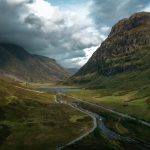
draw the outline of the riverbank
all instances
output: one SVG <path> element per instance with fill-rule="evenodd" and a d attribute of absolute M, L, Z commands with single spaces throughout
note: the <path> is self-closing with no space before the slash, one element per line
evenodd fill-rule
<path fill-rule="evenodd" d="M 147 144 L 132 137 L 131 138 L 126 136 L 123 136 L 119 134 L 114 132 L 109 129 L 104 125 L 103 118 L 99 116 L 98 118 L 97 118 L 97 114 L 96 116 L 94 116 L 98 119 L 99 118 L 99 127 L 100 129 L 108 140 L 112 140 L 119 141 L 120 144 L 119 145 L 125 144 L 124 146 L 130 145 L 129 147 L 133 149 L 132 144 L 133 142 L 135 146 L 134 149 L 138 150 L 136 149 L 139 149 L 146 150 L 150 148 L 148 144 Z M 100 113 L 100 111 L 98 112 L 92 104 L 93 108 L 92 110 L 89 106 L 84 105 L 84 103 L 82 104 L 78 102 L 80 101 L 76 101 L 75 104 L 75 106 L 81 109 L 81 107 L 84 111 L 88 109 L 88 111 L 97 112 L 98 114 L 101 114 L 104 116 L 104 111 L 102 114 L 102 112 Z M 65 100 L 65 104 L 68 104 L 73 103 L 73 99 L 75 98 L 71 97 L 70 97 L 70 102 L 66 101 Z M 66 99 L 67 95 L 63 94 L 62 95 L 66 97 L 63 99 L 67 100 Z M 75 146 L 77 144 L 75 143 L 71 143 Z M 106 116 L 110 116 L 109 114 L 105 114 Z M 81 142 L 79 141 L 78 141 L 79 143 Z M 64 101 L 62 101 L 63 102 L 64 104 Z M 106 121 L 107 123 L 107 118 Z M 123 117 L 122 115 L 121 117 Z M 128 119 L 130 119 L 129 117 Z M 121 144 L 120 142 L 121 140 Z M 70 145 L 69 147 L 71 147 Z M 67 99 L 68 100 L 69 98 Z"/>
<path fill-rule="evenodd" d="M 0 150 L 18 150 L 22 149 L 27 150 L 55 150 L 57 145 L 62 145 L 84 133 L 90 129 L 93 123 L 91 118 L 84 114 L 68 106 L 60 104 L 56 104 L 54 100 L 55 92 L 41 92 L 34 90 L 36 89 L 29 88 L 25 85 L 20 85 L 19 83 L 9 79 L 0 79 Z"/>
<path fill-rule="evenodd" d="M 56 150 L 60 150 L 79 141 L 83 139 L 83 138 L 87 136 L 94 131 L 97 126 L 97 120 L 94 114 L 94 113 L 84 110 L 81 108 L 77 107 L 77 106 L 67 102 L 68 101 L 62 100 L 59 96 L 59 94 L 55 96 L 55 102 L 57 103 L 64 104 L 71 107 L 72 108 L 85 114 L 92 118 L 93 122 L 93 125 L 91 129 L 90 129 L 86 132 L 73 140 L 63 146 L 57 148 Z"/>
<path fill-rule="evenodd" d="M 145 121 L 146 122 L 150 122 L 150 110 L 149 103 L 150 97 L 148 96 L 150 91 L 146 90 L 147 91 L 141 90 L 141 94 L 140 96 L 139 91 L 123 91 L 113 92 L 113 89 L 102 89 L 84 90 L 82 89 L 78 91 L 69 91 L 66 93 L 72 96 L 83 100 L 86 102 L 90 102 L 95 104 L 100 105 L 108 109 L 122 113 L 133 117 L 139 120 Z"/>

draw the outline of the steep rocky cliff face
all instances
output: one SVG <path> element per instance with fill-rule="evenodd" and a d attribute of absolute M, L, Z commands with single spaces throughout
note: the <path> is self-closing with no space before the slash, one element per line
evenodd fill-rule
<path fill-rule="evenodd" d="M 150 46 L 150 13 L 146 12 L 140 12 L 142 13 L 137 13 L 133 15 L 129 18 L 124 19 L 120 21 L 115 25 L 113 26 L 111 31 L 108 37 L 101 45 L 92 56 L 89 60 L 72 78 L 72 80 L 78 81 L 87 80 L 83 77 L 90 76 L 90 74 L 94 74 L 106 76 L 112 76 L 116 74 L 127 72 L 138 71 L 142 71 L 149 68 L 150 64 L 150 50 L 149 52 Z M 89 77 L 87 81 L 91 81 L 92 78 Z"/>
<path fill-rule="evenodd" d="M 69 73 L 59 65 L 57 63 L 54 59 L 48 58 L 43 56 L 35 55 L 28 53 L 25 49 L 20 46 L 12 44 L 0 44 L 0 74 L 6 76 L 17 79 L 18 80 L 22 80 L 30 82 L 45 82 L 62 80 L 67 78 L 68 76 L 69 78 L 70 73 Z"/>

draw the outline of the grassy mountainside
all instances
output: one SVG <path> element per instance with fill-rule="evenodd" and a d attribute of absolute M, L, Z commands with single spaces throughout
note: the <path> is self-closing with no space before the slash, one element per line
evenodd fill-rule
<path fill-rule="evenodd" d="M 133 15 L 129 18 L 121 20 L 113 27 L 111 32 L 108 37 L 101 45 L 85 65 L 72 77 L 66 82 L 71 85 L 72 83 L 80 85 L 85 88 L 91 89 L 93 90 L 84 90 L 80 91 L 72 92 L 75 96 L 78 96 L 86 100 L 89 100 L 105 106 L 137 117 L 138 118 L 150 121 L 149 113 L 150 113 L 150 57 L 150 13 L 146 12 L 142 12 Z"/>
<path fill-rule="evenodd" d="M 149 59 L 150 55 L 149 51 L 150 47 L 150 13 L 137 13 L 130 17 L 131 18 L 121 20 L 113 27 L 111 32 L 108 37 L 101 45 L 92 56 L 87 63 L 75 74 L 74 78 L 78 77 L 84 80 L 84 76 L 91 74 L 95 74 L 99 75 L 110 76 L 121 73 L 136 71 L 143 71 L 149 68 L 150 63 Z"/>
<path fill-rule="evenodd" d="M 57 146 L 63 145 L 67 143 L 85 132 L 92 126 L 92 120 L 87 116 L 65 105 L 56 104 L 54 101 L 54 93 L 42 93 L 28 88 L 8 79 L 0 78 L 0 149 L 3 150 L 21 150 L 19 149 L 26 150 L 34 150 L 32 149 L 41 150 L 46 150 L 48 149 L 55 150 Z"/>
<path fill-rule="evenodd" d="M 0 44 L 0 73 L 6 76 L 8 76 L 14 78 L 31 82 L 46 82 L 54 80 L 62 80 L 66 78 L 71 74 L 69 73 L 59 65 L 58 65 L 54 59 L 48 58 L 43 56 L 35 55 L 29 53 L 21 47 L 17 45 L 11 44 Z"/>

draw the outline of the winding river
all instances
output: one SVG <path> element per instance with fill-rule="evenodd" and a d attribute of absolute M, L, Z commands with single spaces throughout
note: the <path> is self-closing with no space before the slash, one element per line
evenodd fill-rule
<path fill-rule="evenodd" d="M 141 143 L 135 140 L 130 138 L 131 137 L 126 137 L 122 136 L 106 127 L 104 123 L 105 118 L 104 118 L 99 115 L 88 110 L 84 109 L 78 105 L 74 104 L 76 103 L 71 103 L 67 101 L 63 100 L 59 100 L 58 101 L 57 96 L 55 96 L 55 102 L 63 104 L 68 105 L 73 108 L 86 114 L 92 118 L 93 120 L 93 127 L 88 132 L 83 135 L 80 136 L 72 141 L 71 141 L 65 145 L 62 146 L 57 148 L 56 150 L 60 150 L 69 145 L 73 144 L 78 141 L 89 135 L 90 133 L 94 131 L 97 126 L 98 126 L 106 138 L 110 140 L 119 140 L 119 141 L 135 143 L 139 145 L 141 148 Z M 78 88 L 52 88 L 42 87 L 44 88 L 40 88 L 37 90 L 46 91 L 57 92 L 57 95 L 63 95 L 68 96 L 62 93 L 66 91 L 81 90 Z M 148 144 L 148 146 L 143 145 L 142 148 L 144 150 L 149 150 L 150 148 Z"/>

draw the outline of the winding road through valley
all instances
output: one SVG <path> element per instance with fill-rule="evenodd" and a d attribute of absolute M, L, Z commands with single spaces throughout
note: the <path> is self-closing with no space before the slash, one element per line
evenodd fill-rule
<path fill-rule="evenodd" d="M 97 121 L 95 116 L 94 113 L 90 112 L 86 110 L 84 110 L 81 108 L 77 107 L 74 105 L 67 102 L 63 100 L 57 100 L 57 96 L 53 97 L 55 98 L 55 102 L 58 103 L 66 104 L 67 105 L 73 108 L 74 109 L 75 109 L 89 116 L 93 119 L 93 127 L 88 131 L 82 135 L 75 139 L 71 141 L 65 145 L 57 148 L 56 150 L 60 150 L 66 146 L 68 146 L 82 139 L 94 131 L 97 126 Z"/>
<path fill-rule="evenodd" d="M 129 115 L 118 112 L 108 108 L 106 108 L 100 105 L 96 104 L 86 101 L 83 100 L 69 95 L 67 95 L 63 93 L 61 93 L 62 95 L 67 96 L 76 100 L 82 102 L 86 104 L 88 104 L 92 106 L 96 106 L 94 107 L 99 108 L 109 112 L 117 115 L 125 118 L 133 120 L 137 120 L 138 119 Z M 142 120 L 138 120 L 138 122 L 142 124 L 150 127 L 150 123 Z"/>
<path fill-rule="evenodd" d="M 57 95 L 61 95 L 69 97 L 85 103 L 92 105 L 101 109 L 103 109 L 110 112 L 120 116 L 123 117 L 133 120 L 137 119 L 136 118 L 129 116 L 125 114 L 120 113 L 110 109 L 108 109 L 102 106 L 88 102 L 86 102 L 80 99 L 74 98 L 76 97 L 69 96 L 65 94 L 61 93 L 58 93 L 55 97 L 55 102 L 58 103 L 64 104 L 69 106 L 89 116 L 93 119 L 93 127 L 88 131 L 86 133 L 71 141 L 65 145 L 57 148 L 56 150 L 60 150 L 67 146 L 68 146 L 75 143 L 76 142 L 81 140 L 88 135 L 94 131 L 96 127 L 99 127 L 107 139 L 120 140 L 120 141 L 129 142 L 135 143 L 140 145 L 141 146 L 141 143 L 135 140 L 130 138 L 131 137 L 126 137 L 122 136 L 107 128 L 104 123 L 104 118 L 103 118 L 99 115 L 95 113 L 91 112 L 88 110 L 82 108 L 74 103 L 69 102 L 64 100 L 65 99 L 57 99 Z M 150 145 L 148 145 L 142 144 L 144 146 L 144 150 L 149 150 L 150 146 Z M 141 120 L 139 122 L 147 126 L 150 126 L 150 124 Z"/>

